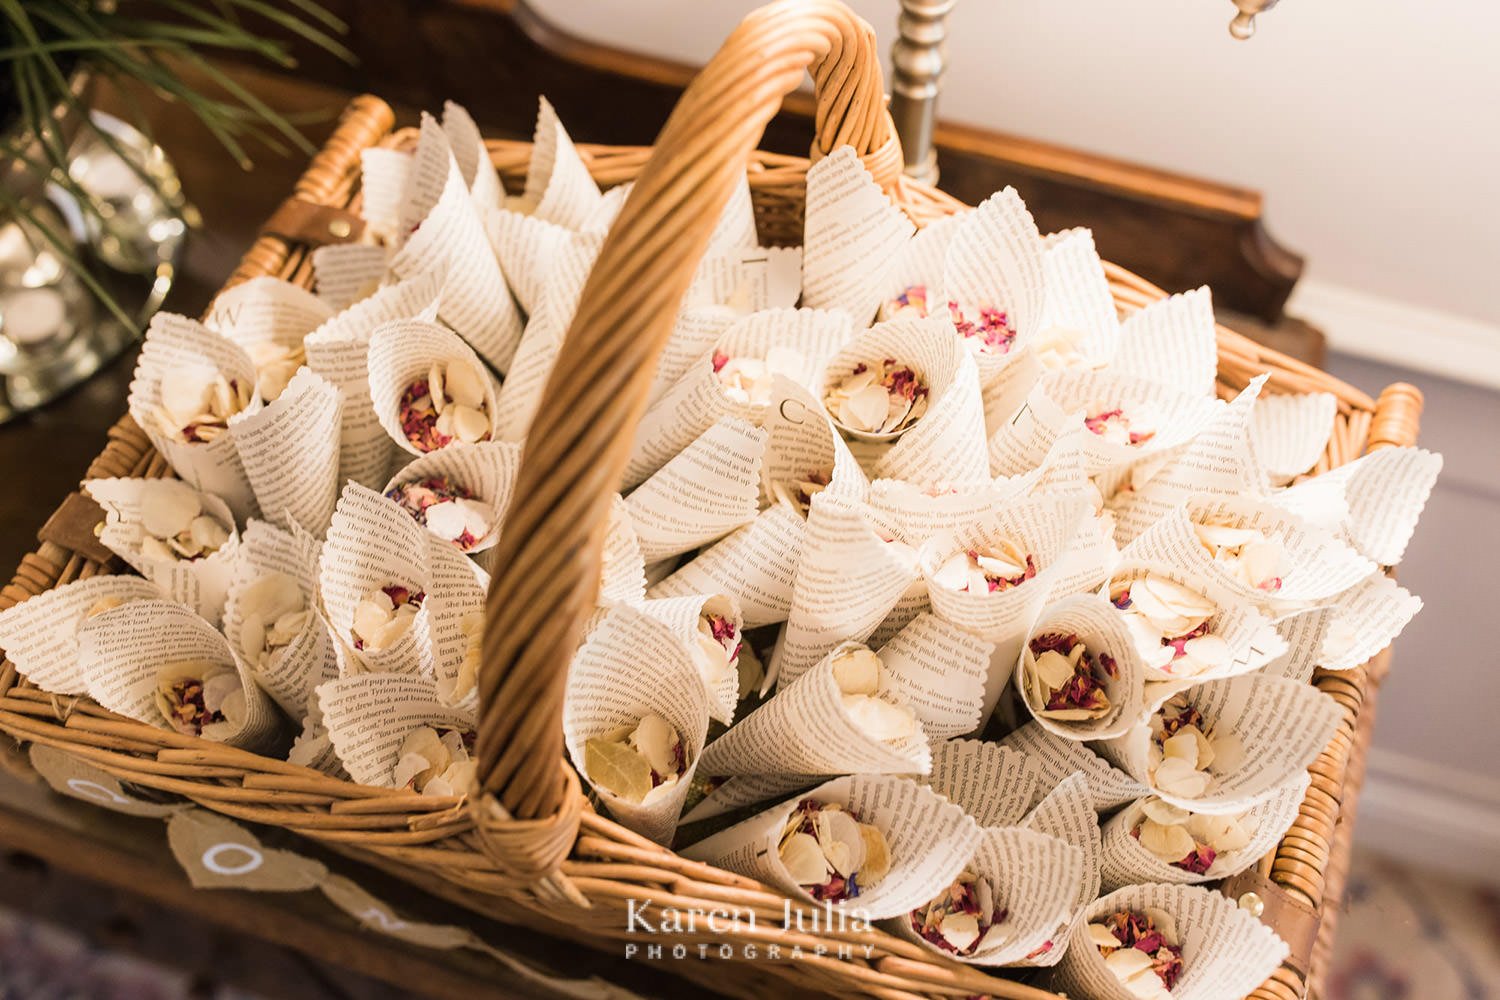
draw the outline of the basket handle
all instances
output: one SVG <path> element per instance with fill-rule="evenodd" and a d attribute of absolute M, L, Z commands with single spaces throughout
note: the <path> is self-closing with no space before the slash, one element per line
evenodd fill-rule
<path fill-rule="evenodd" d="M 842 145 L 853 145 L 888 191 L 900 180 L 901 155 L 885 105 L 874 30 L 838 0 L 782 0 L 749 14 L 683 94 L 599 255 L 535 417 L 497 556 L 499 570 L 488 594 L 479 686 L 478 775 L 481 789 L 499 799 L 505 822 L 531 820 L 530 841 L 547 836 L 563 853 L 537 869 L 547 875 L 566 854 L 572 837 L 541 822 L 570 809 L 575 833 L 578 809 L 567 802 L 571 770 L 563 763 L 562 712 L 567 671 L 584 621 L 595 605 L 612 496 L 619 484 L 658 358 L 719 215 L 770 120 L 810 67 L 817 92 L 813 160 Z"/>

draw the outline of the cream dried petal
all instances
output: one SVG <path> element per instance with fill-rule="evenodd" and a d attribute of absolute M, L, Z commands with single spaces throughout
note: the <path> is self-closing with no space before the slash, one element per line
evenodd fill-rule
<path fill-rule="evenodd" d="M 163 374 L 159 386 L 161 407 L 172 422 L 174 431 L 179 429 L 209 406 L 213 394 L 217 373 L 214 369 L 199 365 L 185 365 L 170 369 Z"/>
<path fill-rule="evenodd" d="M 1184 726 L 1162 743 L 1162 751 L 1164 759 L 1178 759 L 1195 769 L 1200 766 L 1201 733 L 1195 726 Z"/>
<path fill-rule="evenodd" d="M 862 647 L 845 651 L 834 657 L 831 664 L 833 677 L 841 693 L 847 695 L 873 695 L 880 689 L 882 676 L 882 662 L 874 652 Z"/>
<path fill-rule="evenodd" d="M 909 423 L 914 423 L 922 417 L 927 411 L 929 398 L 927 395 L 923 395 L 912 404 L 906 418 Z"/>
<path fill-rule="evenodd" d="M 474 409 L 483 408 L 485 401 L 485 379 L 472 363 L 461 359 L 449 363 L 446 373 L 446 391 L 450 399 L 456 404 Z"/>
<path fill-rule="evenodd" d="M 893 704 L 881 698 L 862 695 L 846 695 L 843 700 L 844 708 L 855 725 L 872 739 L 883 742 L 892 742 L 908 738 L 916 733 L 917 726 L 913 712 L 909 708 Z"/>
<path fill-rule="evenodd" d="M 1241 559 L 1248 577 L 1256 587 L 1281 575 L 1281 569 L 1284 552 L 1279 542 L 1271 539 L 1259 539 L 1244 546 L 1241 550 Z"/>
<path fill-rule="evenodd" d="M 1025 574 L 1024 558 L 1018 561 L 996 554 L 988 554 L 981 552 L 976 558 L 979 568 L 992 575 L 1008 579 Z"/>
<path fill-rule="evenodd" d="M 237 410 L 238 406 L 238 396 L 234 389 L 222 374 L 217 374 L 213 383 L 213 389 L 208 410 L 205 415 L 222 420 Z"/>
<path fill-rule="evenodd" d="M 988 579 L 984 571 L 977 566 L 969 567 L 968 577 L 966 588 L 969 593 L 984 594 L 990 591 Z"/>
<path fill-rule="evenodd" d="M 847 812 L 841 809 L 823 809 L 813 815 L 814 836 L 827 857 L 830 867 L 844 877 L 857 872 L 864 860 L 865 852 L 859 822 Z"/>
<path fill-rule="evenodd" d="M 901 395 L 887 393 L 887 410 L 885 418 L 879 429 L 883 433 L 892 433 L 906 421 L 914 406 L 913 400 Z"/>
<path fill-rule="evenodd" d="M 302 365 L 302 359 L 298 358 L 272 363 L 258 369 L 256 389 L 261 398 L 267 402 L 275 401 L 284 393 L 290 382 Z"/>
<path fill-rule="evenodd" d="M 956 911 L 952 911 L 943 917 L 939 925 L 939 932 L 948 944 L 957 952 L 965 952 L 978 941 L 981 933 L 976 915 Z"/>
<path fill-rule="evenodd" d="M 726 677 L 731 667 L 730 658 L 723 646 L 710 635 L 700 635 L 695 636 L 696 640 L 692 647 L 694 658 L 700 672 L 712 686 Z"/>
<path fill-rule="evenodd" d="M 247 587 L 239 596 L 238 606 L 245 615 L 253 614 L 261 616 L 268 621 L 273 621 L 288 613 L 305 608 L 305 601 L 297 579 L 289 574 L 275 572 L 265 574 Z"/>
<path fill-rule="evenodd" d="M 231 669 L 220 668 L 215 672 L 211 672 L 203 678 L 203 697 L 205 709 L 210 712 L 222 712 L 226 701 L 236 692 L 242 691 L 242 685 L 237 672 Z"/>
<path fill-rule="evenodd" d="M 649 807 L 671 798 L 678 781 L 677 775 L 669 775 L 662 778 L 660 782 L 649 790 L 641 800 L 641 805 Z"/>
<path fill-rule="evenodd" d="M 378 631 L 394 619 L 394 609 L 389 599 L 383 592 L 377 591 L 380 597 L 385 599 L 383 603 L 378 599 L 368 596 L 360 601 L 354 609 L 352 628 L 359 636 L 367 639 L 374 636 Z"/>
<path fill-rule="evenodd" d="M 859 830 L 864 851 L 864 857 L 859 870 L 859 883 L 862 889 L 868 890 L 885 879 L 891 868 L 891 858 L 889 844 L 883 832 L 873 824 L 859 823 Z"/>
<path fill-rule="evenodd" d="M 765 677 L 765 666 L 747 642 L 742 647 L 736 659 L 736 667 L 739 679 L 738 699 L 743 700 L 760 689 Z"/>
<path fill-rule="evenodd" d="M 190 560 L 195 558 L 202 554 L 201 546 L 194 542 L 190 534 L 185 533 L 165 540 L 168 546 L 180 558 Z"/>
<path fill-rule="evenodd" d="M 1144 912 L 1158 932 L 1162 934 L 1165 943 L 1176 946 L 1181 942 L 1175 919 L 1170 913 L 1160 908 L 1148 906 L 1144 908 Z"/>
<path fill-rule="evenodd" d="M 1147 818 L 1139 827 L 1139 841 L 1141 846 L 1160 859 L 1170 864 L 1180 860 L 1193 852 L 1197 845 L 1193 837 L 1185 827 L 1180 825 L 1163 825 Z"/>
<path fill-rule="evenodd" d="M 436 730 L 429 726 L 417 726 L 406 735 L 398 754 L 398 759 L 412 756 L 427 762 L 427 767 L 416 774 L 418 788 L 428 779 L 442 772 L 451 762 L 451 755 L 442 742 Z M 405 787 L 409 780 L 400 784 Z"/>
<path fill-rule="evenodd" d="M 268 624 L 261 615 L 253 612 L 243 614 L 240 627 L 240 648 L 243 655 L 252 662 L 258 660 L 267 643 Z"/>
<path fill-rule="evenodd" d="M 266 631 L 266 643 L 271 646 L 286 645 L 290 643 L 304 631 L 311 620 L 311 612 L 303 609 L 282 614 Z"/>
<path fill-rule="evenodd" d="M 161 539 L 167 539 L 186 531 L 202 510 L 201 495 L 181 481 L 171 479 L 147 480 L 141 484 L 140 505 L 142 527 L 149 534 Z"/>
<path fill-rule="evenodd" d="M 863 371 L 852 373 L 841 383 L 837 391 L 847 397 L 876 384 L 878 375 L 876 367 L 867 366 Z"/>
<path fill-rule="evenodd" d="M 449 399 L 445 391 L 444 365 L 435 361 L 430 365 L 428 375 L 428 393 L 435 413 L 441 415 L 447 406 Z"/>
<path fill-rule="evenodd" d="M 1142 813 L 1148 818 L 1160 824 L 1169 825 L 1186 823 L 1193 814 L 1187 810 L 1167 802 L 1159 798 L 1152 796 L 1141 801 Z"/>
<path fill-rule="evenodd" d="M 465 795 L 475 783 L 477 771 L 477 762 L 472 760 L 456 760 L 441 774 L 440 779 L 448 788 L 447 795 Z"/>
<path fill-rule="evenodd" d="M 1218 611 L 1216 603 L 1184 585 L 1155 574 L 1150 574 L 1141 581 L 1152 595 L 1163 605 L 1182 617 L 1193 619 L 1202 619 L 1210 617 Z"/>
<path fill-rule="evenodd" d="M 150 561 L 175 561 L 179 558 L 177 552 L 166 543 L 152 535 L 142 535 L 140 547 L 142 557 Z"/>
<path fill-rule="evenodd" d="M 890 398 L 886 388 L 872 384 L 852 393 L 841 402 L 838 415 L 841 423 L 855 430 L 870 432 L 878 431 L 886 420 L 890 407 Z"/>
<path fill-rule="evenodd" d="M 966 589 L 970 582 L 970 572 L 969 559 L 966 552 L 960 551 L 945 559 L 931 575 L 934 583 L 952 590 L 961 591 Z"/>
<path fill-rule="evenodd" d="M 669 721 L 656 713 L 647 713 L 629 736 L 629 744 L 647 760 L 653 770 L 660 776 L 676 775 L 678 771 L 676 760 L 676 748 L 679 742 L 678 734 Z"/>
<path fill-rule="evenodd" d="M 1146 616 L 1137 612 L 1133 609 L 1121 612 L 1121 617 L 1137 648 L 1143 655 L 1147 655 L 1162 647 L 1163 632 Z"/>
<path fill-rule="evenodd" d="M 442 540 L 455 541 L 461 536 L 466 528 L 466 516 L 456 500 L 447 500 L 434 503 L 426 508 L 425 515 L 427 529 Z"/>
<path fill-rule="evenodd" d="M 453 435 L 465 443 L 476 443 L 486 438 L 490 430 L 489 418 L 484 412 L 464 404 L 455 403 L 443 415 L 452 414 Z"/>
<path fill-rule="evenodd" d="M 1046 718 L 1061 721 L 1085 721 L 1105 717 L 1109 712 L 1109 705 L 1104 705 L 1094 709 L 1077 708 L 1045 709 L 1038 710 L 1038 714 Z"/>
<path fill-rule="evenodd" d="M 1148 972 L 1152 971 L 1152 957 L 1139 949 L 1133 948 L 1118 948 L 1105 958 L 1105 964 L 1121 981 L 1127 981 L 1144 971 Z"/>
<path fill-rule="evenodd" d="M 439 797 L 449 797 L 455 794 L 453 788 L 447 780 L 446 773 L 430 779 L 424 786 L 420 794 Z"/>
<path fill-rule="evenodd" d="M 1123 944 L 1108 925 L 1096 923 L 1088 923 L 1087 930 L 1090 940 L 1096 947 L 1116 949 L 1120 948 Z"/>
<path fill-rule="evenodd" d="M 398 614 L 395 618 L 380 627 L 368 641 L 369 647 L 377 650 L 390 648 L 408 632 L 414 619 L 415 615 Z"/>
<path fill-rule="evenodd" d="M 1250 840 L 1249 832 L 1243 829 L 1235 817 L 1223 815 L 1193 814 L 1187 823 L 1186 828 L 1198 842 L 1206 844 L 1220 853 L 1241 849 L 1249 844 Z"/>
<path fill-rule="evenodd" d="M 201 515 L 193 519 L 189 527 L 189 532 L 193 542 L 201 551 L 210 552 L 215 551 L 229 540 L 229 532 L 217 519 L 206 515 Z"/>
<path fill-rule="evenodd" d="M 1198 728 L 1194 726 L 1186 726 L 1179 734 L 1186 733 L 1191 735 L 1196 744 L 1196 767 L 1201 770 L 1207 770 L 1215 761 L 1215 748 L 1207 736 Z"/>
<path fill-rule="evenodd" d="M 982 877 L 976 877 L 973 882 L 976 903 L 980 912 L 988 918 L 994 911 L 994 892 L 989 880 Z"/>
<path fill-rule="evenodd" d="M 1210 633 L 1188 640 L 1184 645 L 1184 655 L 1198 664 L 1205 670 L 1212 670 L 1229 664 L 1233 658 L 1232 649 L 1222 637 Z"/>
<path fill-rule="evenodd" d="M 1212 780 L 1209 775 L 1193 767 L 1186 761 L 1179 758 L 1167 758 L 1157 767 L 1153 780 L 1155 787 L 1165 793 L 1187 799 L 1195 799 L 1206 793 Z"/>
<path fill-rule="evenodd" d="M 481 501 L 463 498 L 459 498 L 455 502 L 463 516 L 465 528 L 476 541 L 484 539 L 489 533 L 491 529 L 490 514 L 488 507 Z"/>
<path fill-rule="evenodd" d="M 799 885 L 821 885 L 827 881 L 830 870 L 825 854 L 815 838 L 808 834 L 799 832 L 793 834 L 781 844 L 779 856 L 791 880 Z"/>
<path fill-rule="evenodd" d="M 427 758 L 416 753 L 403 753 L 398 759 L 392 775 L 393 785 L 398 788 L 414 787 L 414 780 L 420 775 L 432 769 L 432 764 Z"/>
<path fill-rule="evenodd" d="M 1065 686 L 1074 675 L 1074 666 L 1068 657 L 1052 649 L 1047 649 L 1035 657 L 1033 669 L 1040 682 L 1045 685 L 1048 693 L 1059 690 Z M 1074 649 L 1081 649 L 1083 644 L 1079 643 Z"/>
<path fill-rule="evenodd" d="M 455 729 L 441 729 L 439 733 L 439 739 L 447 752 L 451 761 L 463 761 L 469 759 L 469 755 L 464 745 L 464 734 Z"/>
<path fill-rule="evenodd" d="M 1177 586 L 1154 576 L 1133 581 L 1130 588 L 1131 611 L 1145 618 L 1165 636 L 1177 636 L 1190 631 L 1208 617 L 1216 608 L 1210 604 L 1207 614 L 1185 613 L 1179 610 L 1181 603 L 1172 599 L 1176 596 L 1162 586 L 1154 585 L 1153 580 L 1171 587 Z"/>
<path fill-rule="evenodd" d="M 1134 1000 L 1171 1000 L 1172 995 L 1155 971 L 1151 969 L 1137 974 L 1123 984 Z"/>

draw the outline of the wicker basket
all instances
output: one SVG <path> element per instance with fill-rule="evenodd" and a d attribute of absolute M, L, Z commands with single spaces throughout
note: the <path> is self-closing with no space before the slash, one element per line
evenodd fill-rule
<path fill-rule="evenodd" d="M 18 740 L 57 747 L 135 785 L 179 796 L 241 820 L 283 827 L 398 875 L 430 892 L 497 918 L 520 922 L 597 947 L 626 935 L 626 899 L 684 907 L 753 909 L 763 920 L 728 935 L 682 935 L 684 944 L 733 940 L 803 947 L 801 960 L 737 965 L 679 962 L 673 968 L 722 992 L 754 997 L 787 987 L 841 995 L 1051 997 L 1050 993 L 959 964 L 878 931 L 813 935 L 780 929 L 784 896 L 743 877 L 681 858 L 593 812 L 563 754 L 561 716 L 566 669 L 597 585 L 603 526 L 661 346 L 717 216 L 747 164 L 763 239 L 798 243 L 807 159 L 754 152 L 763 127 L 810 67 L 817 87 L 815 158 L 850 143 L 893 198 L 920 224 L 963 208 L 953 198 L 900 176 L 902 159 L 885 108 L 873 31 L 835 0 L 788 0 L 747 18 L 685 94 L 653 149 L 580 147 L 601 186 L 635 179 L 635 192 L 606 240 L 536 419 L 516 494 L 526 501 L 508 515 L 487 612 L 479 739 L 481 794 L 472 802 L 355 785 L 301 767 L 115 716 L 84 700 L 65 703 L 28 685 L 7 661 L 0 669 L 0 727 Z M 1293 999 L 1307 995 L 1309 962 L 1328 950 L 1314 947 L 1319 915 L 1347 847 L 1347 782 L 1375 672 L 1368 667 L 1314 681 L 1346 709 L 1343 726 L 1317 762 L 1301 813 L 1278 850 L 1224 890 L 1241 899 L 1252 889 L 1294 955 L 1254 996 Z M 1219 391 L 1230 397 L 1256 373 L 1271 372 L 1268 391 L 1335 393 L 1340 403 L 1334 432 L 1316 474 L 1375 447 L 1414 444 L 1422 399 L 1410 386 L 1391 386 L 1376 401 L 1314 369 L 1219 330 Z M 350 105 L 339 128 L 302 177 L 293 196 L 314 219 L 357 207 L 360 152 L 371 145 L 410 143 L 410 135 L 390 134 L 394 115 L 380 99 L 362 96 Z M 83 536 L 43 532 L 49 540 L 26 558 L 0 600 L 4 607 L 60 584 L 115 570 Z M 258 239 L 229 282 L 270 274 L 309 285 L 312 232 L 304 225 L 295 243 L 281 226 Z M 170 472 L 128 416 L 119 422 L 87 476 L 161 476 Z M 1128 271 L 1109 269 L 1121 313 L 1130 313 L 1165 294 Z M 490 153 L 508 181 L 524 177 L 530 145 L 496 141 Z M 840 944 L 868 945 L 853 960 L 834 957 Z"/>

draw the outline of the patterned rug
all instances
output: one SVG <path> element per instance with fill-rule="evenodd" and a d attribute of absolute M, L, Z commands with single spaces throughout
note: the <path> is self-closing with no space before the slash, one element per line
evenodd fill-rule
<path fill-rule="evenodd" d="M 1385 857 L 1356 850 L 1346 893 L 1346 907 L 1339 924 L 1333 966 L 1326 980 L 1327 1000 L 1500 1000 L 1500 890 L 1405 866 Z"/>

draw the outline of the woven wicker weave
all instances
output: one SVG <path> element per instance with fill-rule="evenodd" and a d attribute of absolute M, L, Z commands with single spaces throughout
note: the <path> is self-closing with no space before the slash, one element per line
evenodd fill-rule
<path fill-rule="evenodd" d="M 920 224 L 963 208 L 956 200 L 900 176 L 901 158 L 884 106 L 873 31 L 833 0 L 773 4 L 747 19 L 686 93 L 653 149 L 580 147 L 602 186 L 634 179 L 636 190 L 608 236 L 534 426 L 516 494 L 526 501 L 508 515 L 487 612 L 479 740 L 482 795 L 474 802 L 354 785 L 307 769 L 115 716 L 86 700 L 62 700 L 29 686 L 7 661 L 0 669 L 0 727 L 18 740 L 58 747 L 130 783 L 183 797 L 238 819 L 281 826 L 386 869 L 438 895 L 477 910 L 600 946 L 626 935 L 626 899 L 685 907 L 753 909 L 760 922 L 725 935 L 683 935 L 683 943 L 733 941 L 803 947 L 802 959 L 741 966 L 684 962 L 682 971 L 727 993 L 764 996 L 779 978 L 805 991 L 890 997 L 986 995 L 1044 999 L 1052 994 L 949 961 L 878 931 L 808 934 L 780 929 L 784 896 L 745 878 L 684 859 L 593 812 L 563 756 L 561 720 L 564 675 L 597 584 L 601 531 L 670 321 L 738 172 L 747 167 L 764 240 L 798 243 L 807 159 L 755 152 L 762 128 L 809 68 L 817 88 L 815 158 L 843 144 L 853 144 L 884 188 Z M 1363 668 L 1313 681 L 1346 710 L 1339 732 L 1312 768 L 1312 783 L 1299 816 L 1277 851 L 1259 864 L 1274 886 L 1316 909 L 1328 903 L 1331 853 L 1347 851 L 1345 785 L 1372 676 Z M 1374 447 L 1415 443 L 1422 398 L 1412 386 L 1392 385 L 1375 401 L 1321 372 L 1219 329 L 1219 391 L 1229 397 L 1259 372 L 1272 373 L 1267 392 L 1328 391 L 1340 400 L 1335 430 L 1314 474 L 1339 465 Z M 324 206 L 356 206 L 360 151 L 376 144 L 406 144 L 384 102 L 365 96 L 351 103 L 338 130 L 298 183 L 296 196 Z M 53 586 L 117 569 L 47 541 L 25 559 L 0 601 L 6 607 Z M 119 422 L 87 476 L 160 476 L 169 470 L 128 416 Z M 229 284 L 267 274 L 310 285 L 309 248 L 263 235 L 246 256 Z M 1110 268 L 1111 286 L 1123 315 L 1165 294 L 1127 271 Z M 1255 992 L 1258 998 L 1301 998 L 1307 991 L 1302 954 Z M 523 177 L 531 148 L 526 143 L 496 142 L 490 153 L 508 182 Z M 816 953 L 857 944 L 854 960 Z"/>

